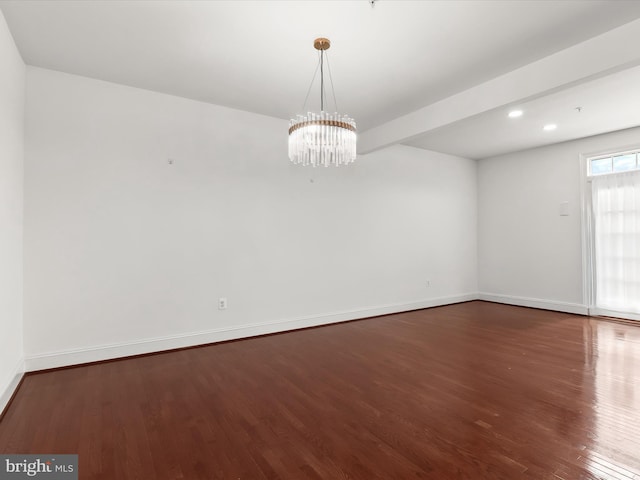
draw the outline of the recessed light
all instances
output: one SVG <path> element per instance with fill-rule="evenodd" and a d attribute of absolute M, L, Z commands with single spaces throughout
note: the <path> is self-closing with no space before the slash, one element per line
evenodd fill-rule
<path fill-rule="evenodd" d="M 543 129 L 546 131 L 551 131 L 556 129 L 557 127 L 557 125 L 555 124 L 548 124 L 543 127 Z"/>
<path fill-rule="evenodd" d="M 523 111 L 521 110 L 512 110 L 514 111 L 510 111 L 508 115 L 511 118 L 517 118 L 522 116 L 523 115 Z"/>

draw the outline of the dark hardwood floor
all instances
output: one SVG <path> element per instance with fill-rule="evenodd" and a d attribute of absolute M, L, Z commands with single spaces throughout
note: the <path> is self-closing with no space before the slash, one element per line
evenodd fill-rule
<path fill-rule="evenodd" d="M 493 304 L 478 301 L 263 337 L 26 376 L 0 426 L 0 453 L 79 453 L 80 479 L 248 479 L 439 479 L 597 479 L 640 480 L 640 327 L 553 312 Z"/>

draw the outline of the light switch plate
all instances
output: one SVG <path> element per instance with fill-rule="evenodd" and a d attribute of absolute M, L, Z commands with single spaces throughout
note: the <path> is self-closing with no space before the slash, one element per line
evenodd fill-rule
<path fill-rule="evenodd" d="M 569 202 L 567 201 L 563 202 L 561 202 L 559 206 L 559 215 L 562 216 L 569 216 Z"/>

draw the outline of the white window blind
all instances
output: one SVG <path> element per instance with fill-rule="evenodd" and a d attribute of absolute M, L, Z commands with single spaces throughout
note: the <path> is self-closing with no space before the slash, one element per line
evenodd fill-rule
<path fill-rule="evenodd" d="M 630 171 L 623 173 L 591 176 L 594 237 L 595 289 L 595 302 L 597 308 L 621 312 L 640 314 L 640 171 Z"/>

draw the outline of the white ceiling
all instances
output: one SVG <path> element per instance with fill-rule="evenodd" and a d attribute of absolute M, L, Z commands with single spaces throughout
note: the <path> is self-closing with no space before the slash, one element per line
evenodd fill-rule
<path fill-rule="evenodd" d="M 27 64 L 181 96 L 286 119 L 300 111 L 318 60 L 311 43 L 316 36 L 327 36 L 333 41 L 329 56 L 340 111 L 356 118 L 361 132 L 386 123 L 640 18 L 640 1 L 533 0 L 505 1 L 474 0 L 420 1 L 380 0 L 372 8 L 367 0 L 318 1 L 63 1 L 1 0 L 0 5 L 18 47 Z M 477 116 L 432 131 L 409 142 L 417 146 L 475 157 L 549 141 L 535 129 L 520 134 L 519 144 L 498 130 L 486 138 L 487 121 Z M 535 114 L 546 115 L 545 108 L 556 106 L 541 100 L 529 106 L 522 123 L 533 122 Z M 484 112 L 497 128 L 510 129 L 514 126 L 501 124 L 502 111 Z M 592 121 L 580 136 L 611 130 Z M 471 137 L 469 148 L 460 150 L 460 133 Z M 318 109 L 317 87 L 313 92 L 307 109 Z M 586 95 L 584 117 L 593 109 Z M 570 130 L 564 126 L 557 131 L 557 138 Z M 602 91 L 594 88 L 592 95 L 600 96 Z M 555 92 L 559 102 L 563 92 Z"/>
<path fill-rule="evenodd" d="M 529 101 L 495 109 L 480 115 L 473 116 L 428 132 L 404 143 L 429 150 L 440 151 L 468 158 L 478 159 L 632 127 L 640 125 L 640 67 L 635 67 L 575 86 Z M 508 113 L 513 110 L 521 110 L 524 114 L 518 118 L 509 118 Z M 546 124 L 556 124 L 558 129 L 551 131 L 542 130 Z"/>

